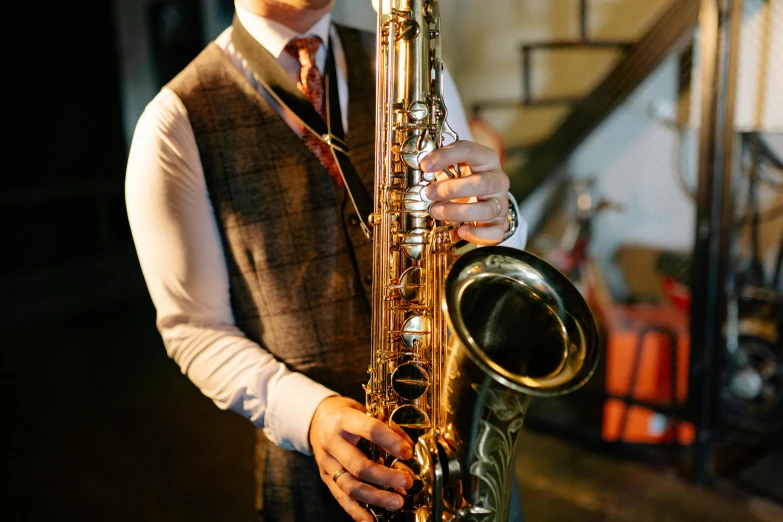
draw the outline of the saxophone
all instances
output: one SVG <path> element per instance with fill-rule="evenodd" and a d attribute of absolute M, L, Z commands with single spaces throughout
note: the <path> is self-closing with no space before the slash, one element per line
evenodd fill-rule
<path fill-rule="evenodd" d="M 525 413 L 533 396 L 554 396 L 576 390 L 590 378 L 597 364 L 599 350 L 596 323 L 584 298 L 567 278 L 550 265 L 529 253 L 505 247 L 483 247 L 461 253 L 450 237 L 455 224 L 432 219 L 423 191 L 436 177 L 419 169 L 419 160 L 449 139 L 459 139 L 446 122 L 437 0 L 390 0 L 388 9 L 378 9 L 377 42 L 376 141 L 374 211 L 370 218 L 374 252 L 372 303 L 372 351 L 366 395 L 367 414 L 400 427 L 414 440 L 414 458 L 399 463 L 381 448 L 371 445 L 368 450 L 373 460 L 394 467 L 402 465 L 410 469 L 416 478 L 401 510 L 393 512 L 367 505 L 377 520 L 444 522 L 459 520 L 482 522 L 506 522 L 508 517 L 515 452 Z M 450 176 L 460 176 L 458 165 L 445 172 Z"/>

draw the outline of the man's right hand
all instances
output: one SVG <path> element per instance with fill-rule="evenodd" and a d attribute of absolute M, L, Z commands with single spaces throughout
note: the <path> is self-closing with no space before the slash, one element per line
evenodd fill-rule
<path fill-rule="evenodd" d="M 364 406 L 354 400 L 344 397 L 329 397 L 319 404 L 311 422 L 309 438 L 322 480 L 326 483 L 334 497 L 351 517 L 358 522 L 373 522 L 373 517 L 361 506 L 360 502 L 395 510 L 403 505 L 402 495 L 387 490 L 391 488 L 399 490 L 410 488 L 413 484 L 413 475 L 401 470 L 392 469 L 372 461 L 355 446 L 360 439 L 365 439 L 381 447 L 399 459 L 406 460 L 412 457 L 412 440 L 399 428 L 390 426 L 366 414 Z M 347 470 L 334 481 L 332 477 L 341 467 Z"/>

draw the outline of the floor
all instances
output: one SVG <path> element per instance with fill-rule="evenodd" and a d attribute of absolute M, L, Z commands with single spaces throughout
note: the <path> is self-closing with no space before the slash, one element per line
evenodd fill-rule
<path fill-rule="evenodd" d="M 192 386 L 166 356 L 154 324 L 154 310 L 147 299 L 136 299 L 77 313 L 19 323 L 3 328 L 2 372 L 9 406 L 4 424 L 11 431 L 12 448 L 6 493 L 12 502 L 12 520 L 192 522 L 254 522 L 252 448 L 255 434 L 249 424 L 235 414 L 219 411 Z M 699 489 L 683 480 L 671 469 L 628 459 L 618 459 L 552 435 L 527 428 L 520 446 L 517 468 L 527 522 L 766 521 L 783 520 L 781 506 L 731 489 Z"/>
<path fill-rule="evenodd" d="M 628 460 L 613 459 L 556 438 L 527 430 L 523 440 L 525 445 L 517 454 L 517 475 L 521 482 L 526 518 L 529 522 L 637 522 L 690 521 L 728 522 L 753 521 L 783 521 L 783 507 L 763 499 L 749 496 L 725 486 L 718 490 L 698 488 L 684 481 L 674 470 Z"/>

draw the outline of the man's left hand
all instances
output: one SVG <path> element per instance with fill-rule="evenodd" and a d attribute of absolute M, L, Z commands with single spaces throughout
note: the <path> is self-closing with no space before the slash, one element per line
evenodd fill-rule
<path fill-rule="evenodd" d="M 499 157 L 494 150 L 474 142 L 458 141 L 452 144 L 435 150 L 422 159 L 420 165 L 424 171 L 438 173 L 453 165 L 458 164 L 462 172 L 462 177 L 433 182 L 426 188 L 426 196 L 434 202 L 430 209 L 430 214 L 436 219 L 463 224 L 456 231 L 460 238 L 472 243 L 491 245 L 502 241 L 509 224 L 507 219 L 509 178 L 501 169 Z"/>

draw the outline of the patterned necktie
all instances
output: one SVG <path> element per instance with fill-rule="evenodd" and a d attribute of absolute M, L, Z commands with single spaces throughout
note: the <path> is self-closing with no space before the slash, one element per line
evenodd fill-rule
<path fill-rule="evenodd" d="M 322 40 L 318 37 L 308 37 L 306 38 L 295 38 L 286 45 L 285 51 L 297 58 L 301 67 L 297 85 L 299 89 L 310 101 L 318 114 L 325 120 L 324 79 L 315 62 L 315 57 Z M 321 163 L 340 186 L 344 185 L 343 180 L 336 162 L 328 145 L 307 129 L 302 127 L 302 137 L 305 144 Z"/>

